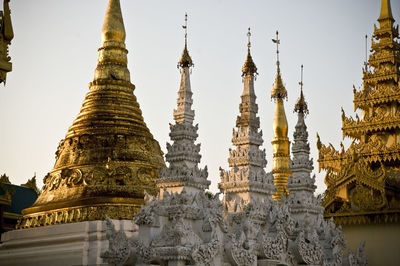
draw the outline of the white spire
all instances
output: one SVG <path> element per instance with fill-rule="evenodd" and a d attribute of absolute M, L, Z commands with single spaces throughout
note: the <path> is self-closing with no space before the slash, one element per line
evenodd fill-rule
<path fill-rule="evenodd" d="M 310 147 L 308 141 L 308 134 L 307 127 L 305 123 L 305 116 L 309 111 L 303 93 L 303 79 L 299 84 L 301 85 L 301 90 L 299 98 L 295 106 L 294 112 L 298 113 L 298 119 L 293 136 L 294 141 L 292 147 L 292 158 L 290 166 L 290 169 L 292 173 L 292 177 L 288 179 L 288 184 L 287 186 L 290 192 L 289 197 L 289 201 L 291 201 L 291 212 L 295 215 L 300 216 L 303 218 L 311 216 L 309 215 L 316 217 L 323 214 L 323 207 L 321 207 L 319 200 L 313 195 L 316 188 L 315 183 L 315 175 L 311 178 L 311 173 L 313 169 L 313 162 L 310 158 Z"/>
<path fill-rule="evenodd" d="M 157 180 L 157 186 L 161 189 L 165 189 L 169 192 L 179 192 L 184 189 L 189 192 L 196 192 L 204 190 L 208 188 L 211 182 L 207 180 L 208 174 L 207 167 L 201 169 L 197 168 L 201 158 L 200 151 L 200 144 L 196 144 L 198 125 L 193 125 L 195 113 L 192 109 L 193 102 L 190 81 L 190 68 L 193 64 L 188 52 L 186 37 L 187 23 L 184 27 L 185 31 L 185 45 L 182 57 L 177 65 L 181 70 L 181 78 L 180 87 L 178 92 L 177 107 L 174 111 L 174 116 L 175 124 L 170 124 L 170 137 L 173 144 L 167 143 L 167 149 L 166 160 L 169 164 L 168 168 L 164 170 L 160 170 L 160 176 Z M 163 195 L 162 190 L 159 195 Z M 187 18 L 185 14 L 185 22 Z"/>
<path fill-rule="evenodd" d="M 233 211 L 238 202 L 246 203 L 253 199 L 263 199 L 272 195 L 274 191 L 273 178 L 270 173 L 267 174 L 264 169 L 267 164 L 265 150 L 261 150 L 260 147 L 263 143 L 262 132 L 259 128 L 258 106 L 256 103 L 256 97 L 254 89 L 254 82 L 257 69 L 250 54 L 250 42 L 249 40 L 248 51 L 245 63 L 242 69 L 244 84 L 243 92 L 241 96 L 241 102 L 239 106 L 240 115 L 237 117 L 236 124 L 237 129 L 233 131 L 232 144 L 236 147 L 229 150 L 229 156 L 228 160 L 230 169 L 226 171 L 220 168 L 220 173 L 221 181 L 219 185 L 220 190 L 224 192 L 225 196 L 225 204 L 229 211 Z"/>

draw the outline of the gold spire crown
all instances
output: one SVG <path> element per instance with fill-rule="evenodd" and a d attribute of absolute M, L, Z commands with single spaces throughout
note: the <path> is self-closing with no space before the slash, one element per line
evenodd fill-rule
<path fill-rule="evenodd" d="M 386 19 L 390 19 L 394 21 L 394 19 L 392 13 L 391 7 L 390 0 L 382 0 L 381 3 L 381 8 L 380 15 L 378 19 L 378 21 L 384 20 Z"/>
<path fill-rule="evenodd" d="M 126 36 L 125 29 L 123 21 L 121 9 L 120 5 L 119 0 L 110 0 L 107 7 L 105 18 L 102 29 L 102 46 L 106 45 L 108 42 L 112 42 L 115 46 L 115 43 L 120 43 L 124 46 Z"/>
<path fill-rule="evenodd" d="M 276 39 L 272 39 L 272 43 L 276 43 L 277 47 L 277 73 L 275 81 L 274 86 L 271 92 L 271 98 L 276 99 L 274 100 L 281 99 L 287 99 L 287 92 L 282 80 L 280 70 L 279 51 L 279 46 L 280 42 L 279 37 L 279 33 L 280 32 L 276 31 Z"/>
<path fill-rule="evenodd" d="M 194 65 L 192 60 L 189 54 L 187 47 L 187 15 L 185 12 L 185 25 L 182 26 L 185 32 L 185 44 L 183 52 L 181 57 L 178 63 L 178 68 L 190 67 Z"/>
<path fill-rule="evenodd" d="M 242 76 L 249 75 L 257 75 L 257 68 L 252 58 L 250 51 L 251 44 L 250 40 L 251 34 L 250 28 L 249 26 L 247 35 L 248 37 L 248 45 L 247 43 L 248 49 L 247 56 L 244 64 L 242 68 Z"/>
<path fill-rule="evenodd" d="M 301 81 L 299 82 L 300 88 L 301 89 L 300 96 L 295 105 L 294 112 L 301 113 L 305 114 L 306 116 L 309 112 L 308 107 L 303 94 L 303 65 L 301 65 Z"/>

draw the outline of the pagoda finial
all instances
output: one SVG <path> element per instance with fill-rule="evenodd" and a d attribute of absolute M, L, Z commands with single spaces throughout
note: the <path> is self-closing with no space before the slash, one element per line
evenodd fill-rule
<path fill-rule="evenodd" d="M 309 112 L 308 107 L 306 102 L 304 98 L 303 91 L 303 65 L 301 65 L 301 81 L 299 82 L 301 93 L 300 91 L 300 96 L 295 105 L 294 112 L 301 113 L 305 114 L 306 116 Z"/>
<path fill-rule="evenodd" d="M 242 76 L 248 75 L 257 75 L 257 68 L 252 58 L 250 51 L 251 43 L 250 39 L 251 35 L 250 26 L 247 33 L 248 41 L 247 47 L 248 45 L 248 51 L 246 59 L 244 64 L 242 68 Z"/>
<path fill-rule="evenodd" d="M 365 60 L 364 64 L 365 68 L 365 72 L 368 71 L 368 43 L 367 45 L 368 39 L 368 35 L 365 35 Z"/>
<path fill-rule="evenodd" d="M 109 0 L 103 25 L 102 30 L 102 46 L 103 46 L 110 41 L 110 46 L 114 46 L 118 43 L 122 43 L 124 45 L 126 34 L 123 21 L 121 9 L 119 0 Z"/>
<path fill-rule="evenodd" d="M 279 33 L 280 32 L 276 31 L 276 39 L 272 39 L 272 42 L 276 43 L 277 47 L 277 73 L 274 86 L 271 92 L 271 98 L 274 98 L 275 100 L 280 99 L 287 99 L 287 92 L 283 84 L 280 71 L 279 51 L 279 46 L 280 42 L 279 37 Z"/>
<path fill-rule="evenodd" d="M 381 3 L 381 8 L 380 15 L 378 19 L 378 21 L 381 20 L 390 19 L 394 21 L 393 15 L 392 14 L 390 0 L 382 0 Z"/>
<path fill-rule="evenodd" d="M 248 50 L 250 50 L 251 44 L 251 39 L 250 41 L 251 37 L 251 30 L 249 26 L 247 35 L 248 37 Z"/>
<path fill-rule="evenodd" d="M 280 68 L 279 53 L 279 46 L 280 42 L 279 37 L 279 33 L 280 32 L 276 31 L 276 39 L 272 39 L 273 42 L 276 43 L 277 49 L 276 47 L 277 59 L 277 63 L 276 61 L 277 68 L 277 72 L 280 73 Z"/>
<path fill-rule="evenodd" d="M 185 43 L 184 50 L 180 59 L 178 63 L 178 68 L 190 67 L 193 66 L 193 63 L 188 51 L 187 46 L 187 13 L 185 13 L 185 25 L 182 26 L 183 30 L 184 28 L 184 33 Z"/>
<path fill-rule="evenodd" d="M 185 46 L 187 46 L 187 13 L 185 13 L 185 24 L 186 25 L 182 26 L 184 30 L 185 34 Z"/>

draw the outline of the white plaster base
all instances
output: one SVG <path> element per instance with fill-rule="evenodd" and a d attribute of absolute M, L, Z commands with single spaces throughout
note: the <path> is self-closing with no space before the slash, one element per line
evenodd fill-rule
<path fill-rule="evenodd" d="M 4 233 L 2 236 L 0 247 L 0 265 L 27 265 L 44 266 L 53 265 L 58 266 L 69 265 L 107 265 L 100 256 L 108 247 L 108 241 L 106 238 L 106 225 L 105 221 L 89 221 L 83 222 L 16 230 Z M 116 230 L 121 230 L 125 231 L 128 237 L 137 234 L 138 228 L 131 220 L 113 220 Z"/>

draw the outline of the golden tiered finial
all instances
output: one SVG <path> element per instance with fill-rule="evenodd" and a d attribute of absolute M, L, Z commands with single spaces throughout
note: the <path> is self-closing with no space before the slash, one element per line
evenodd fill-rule
<path fill-rule="evenodd" d="M 273 42 L 276 43 L 277 63 L 276 61 L 277 69 L 277 73 L 273 90 L 271 92 L 271 98 L 275 99 L 287 99 L 287 92 L 283 84 L 280 72 L 279 50 L 279 46 L 280 42 L 279 37 L 279 33 L 280 32 L 276 31 L 276 39 L 272 39 Z"/>
<path fill-rule="evenodd" d="M 17 228 L 24 228 L 94 220 L 104 220 L 106 216 L 115 219 L 131 219 L 144 202 L 144 191 L 154 194 L 158 191 L 155 184 L 159 168 L 165 167 L 162 152 L 158 143 L 153 137 L 145 123 L 139 105 L 133 92 L 135 87 L 130 81 L 130 75 L 127 65 L 127 51 L 125 47 L 125 32 L 119 0 L 109 0 L 102 31 L 102 40 L 95 72 L 94 79 L 89 85 L 89 90 L 82 105 L 80 112 L 63 140 L 59 144 L 56 154 L 56 161 L 53 169 L 43 180 L 44 185 L 41 193 L 33 206 L 22 211 L 23 216 Z"/>
<path fill-rule="evenodd" d="M 119 0 L 109 0 L 106 12 L 105 18 L 102 29 L 102 47 L 109 42 L 113 44 L 118 43 L 124 43 L 125 41 L 126 35 Z"/>
<path fill-rule="evenodd" d="M 183 30 L 184 28 L 185 36 L 185 43 L 184 50 L 180 59 L 178 63 L 178 68 L 189 67 L 193 66 L 194 65 L 188 51 L 187 46 L 187 13 L 185 13 L 185 25 L 182 26 Z"/>
<path fill-rule="evenodd" d="M 303 65 L 301 65 L 301 81 L 299 82 L 300 88 L 301 89 L 300 96 L 295 105 L 294 112 L 301 113 L 305 114 L 306 116 L 309 112 L 308 107 L 306 102 L 304 98 L 303 91 Z"/>
<path fill-rule="evenodd" d="M 381 8 L 380 15 L 378 19 L 378 21 L 388 19 L 394 20 L 392 13 L 390 0 L 382 0 L 381 3 Z"/>
<path fill-rule="evenodd" d="M 242 68 L 242 76 L 249 75 L 247 74 L 253 75 L 257 75 L 257 68 L 252 58 L 250 51 L 251 46 L 251 42 L 250 39 L 251 35 L 250 26 L 247 33 L 248 41 L 247 47 L 248 45 L 248 51 L 247 55 L 246 60 Z"/>

